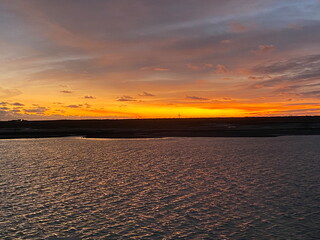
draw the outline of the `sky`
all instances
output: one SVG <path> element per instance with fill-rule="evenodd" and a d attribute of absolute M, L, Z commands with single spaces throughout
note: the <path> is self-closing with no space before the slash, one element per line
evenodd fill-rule
<path fill-rule="evenodd" d="M 47 119 L 132 118 L 223 117 L 272 116 L 320 115 L 320 0 L 122 0 L 0 0 L 0 120 L 20 119 L 35 120 Z"/>

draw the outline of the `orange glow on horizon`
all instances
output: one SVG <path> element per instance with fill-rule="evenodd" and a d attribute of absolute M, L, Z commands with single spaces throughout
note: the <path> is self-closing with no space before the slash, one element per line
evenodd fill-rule
<path fill-rule="evenodd" d="M 83 104 L 75 105 L 52 105 L 46 108 L 42 108 L 43 112 L 38 112 L 41 110 L 36 106 L 15 106 L 11 108 L 18 110 L 23 114 L 25 119 L 28 119 L 28 115 L 32 119 L 37 119 L 37 116 L 43 116 L 46 118 L 62 118 L 66 119 L 71 118 L 125 118 L 193 118 L 230 117 L 268 116 L 282 116 L 289 115 L 290 111 L 297 111 L 297 105 L 285 105 L 282 103 L 276 103 L 272 104 L 268 103 L 250 104 L 230 103 L 226 103 L 220 106 L 210 103 L 195 104 L 191 107 L 190 104 L 157 104 L 153 105 L 140 103 L 132 103 L 122 106 L 116 103 L 114 103 L 105 108 L 101 103 L 98 108 L 89 107 Z M 320 114 L 315 105 L 301 104 L 298 109 L 315 109 L 310 115 Z"/>

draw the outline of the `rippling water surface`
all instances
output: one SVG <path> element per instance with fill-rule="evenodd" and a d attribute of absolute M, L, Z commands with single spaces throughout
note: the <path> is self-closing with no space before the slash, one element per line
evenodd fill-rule
<path fill-rule="evenodd" d="M 0 140 L 0 208 L 0 239 L 62 239 L 66 238 L 81 239 L 318 239 L 320 235 L 320 157 L 320 136 L 300 136 L 295 137 L 261 138 L 188 138 L 107 140 L 99 139 L 94 140 L 75 138 L 8 140 Z"/>

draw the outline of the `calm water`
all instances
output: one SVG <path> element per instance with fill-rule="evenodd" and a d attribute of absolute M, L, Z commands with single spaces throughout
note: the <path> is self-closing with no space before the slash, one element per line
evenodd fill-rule
<path fill-rule="evenodd" d="M 127 140 L 94 140 L 75 138 L 15 140 L 0 140 L 0 239 L 61 239 L 65 238 L 86 239 L 320 239 L 320 136 L 300 136 L 295 137 L 261 138 L 182 138 Z"/>

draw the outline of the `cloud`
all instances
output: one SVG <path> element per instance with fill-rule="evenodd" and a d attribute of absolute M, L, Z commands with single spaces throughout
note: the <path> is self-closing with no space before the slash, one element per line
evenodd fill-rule
<path fill-rule="evenodd" d="M 85 99 L 96 99 L 96 97 L 91 96 L 87 95 L 87 96 L 82 97 Z"/>
<path fill-rule="evenodd" d="M 143 67 L 141 68 L 140 69 L 140 70 L 145 71 L 149 71 L 162 72 L 166 72 L 170 70 L 168 68 L 158 67 Z"/>
<path fill-rule="evenodd" d="M 320 97 L 320 90 L 314 90 L 316 91 L 301 92 L 300 95 L 307 98 L 315 98 L 319 99 Z"/>
<path fill-rule="evenodd" d="M 72 108 L 79 108 L 83 106 L 80 104 L 78 105 L 68 105 L 65 107 Z"/>
<path fill-rule="evenodd" d="M 232 43 L 232 40 L 226 39 L 225 40 L 221 40 L 220 43 L 223 44 L 228 44 Z"/>
<path fill-rule="evenodd" d="M 229 24 L 229 28 L 231 32 L 244 32 L 248 31 L 249 28 L 246 26 L 238 22 L 232 22 L 230 23 Z"/>
<path fill-rule="evenodd" d="M 248 76 L 248 79 L 251 80 L 262 80 L 265 78 L 261 76 Z"/>
<path fill-rule="evenodd" d="M 156 96 L 152 94 L 153 93 L 143 92 L 142 94 L 137 94 L 140 96 L 149 97 Z"/>
<path fill-rule="evenodd" d="M 12 89 L 4 88 L 0 87 L 0 97 L 3 98 L 7 98 L 17 96 L 22 94 L 22 92 L 20 90 L 16 89 Z"/>
<path fill-rule="evenodd" d="M 282 115 L 286 115 L 291 114 L 289 115 L 295 114 L 299 115 L 304 114 L 304 115 L 311 114 L 309 115 L 319 114 L 320 112 L 320 108 L 303 108 L 301 109 L 295 109 L 282 111 L 278 111 L 274 112 L 277 114 L 278 113 L 282 113 Z"/>
<path fill-rule="evenodd" d="M 43 114 L 49 109 L 45 107 L 38 107 L 36 108 L 26 109 L 22 110 L 26 113 L 39 114 Z"/>
<path fill-rule="evenodd" d="M 218 64 L 215 69 L 215 73 L 218 74 L 223 74 L 228 73 L 228 70 L 225 65 L 219 64 Z"/>
<path fill-rule="evenodd" d="M 2 121 L 6 120 L 10 120 L 16 118 L 16 117 L 12 115 L 13 114 L 5 110 L 0 110 L 0 120 Z"/>
<path fill-rule="evenodd" d="M 267 53 L 271 52 L 275 50 L 275 46 L 270 44 L 271 45 L 260 45 L 256 48 L 258 49 L 252 50 L 252 52 L 256 54 Z"/>
<path fill-rule="evenodd" d="M 13 106 L 24 106 L 24 104 L 17 102 L 10 104 Z"/>
<path fill-rule="evenodd" d="M 0 102 L 0 105 L 5 106 L 10 106 L 21 107 L 26 106 L 22 103 L 18 102 L 12 102 L 14 103 L 8 102 Z"/>
<path fill-rule="evenodd" d="M 125 96 L 127 95 L 123 96 L 117 99 L 117 101 L 124 102 L 132 101 L 136 101 L 137 100 L 130 96 Z"/>
<path fill-rule="evenodd" d="M 67 94 L 70 94 L 74 92 L 67 90 L 63 90 L 59 92 Z"/>
<path fill-rule="evenodd" d="M 83 104 L 73 104 L 65 106 L 65 107 L 69 108 L 73 108 L 76 109 L 85 107 L 86 108 L 91 108 L 92 106 L 92 105 L 85 103 Z"/>
<path fill-rule="evenodd" d="M 307 97 L 319 97 L 320 89 L 320 55 L 308 55 L 306 56 L 302 56 L 281 61 L 278 61 L 266 64 L 258 65 L 252 69 L 256 74 L 260 74 L 261 78 L 267 75 L 267 80 L 251 85 L 255 88 L 273 88 L 276 92 L 281 93 L 290 93 L 298 96 Z"/>
<path fill-rule="evenodd" d="M 313 103 L 307 102 L 305 103 L 297 103 L 285 104 L 288 106 L 300 106 L 300 105 L 304 106 L 309 105 L 313 105 L 320 106 L 320 103 L 316 103 L 312 102 Z"/>
<path fill-rule="evenodd" d="M 91 108 L 92 106 L 92 105 L 85 103 L 83 104 L 73 104 L 65 106 L 65 107 L 70 108 L 76 108 L 74 109 L 79 108 L 85 107 L 86 108 Z"/>
<path fill-rule="evenodd" d="M 198 100 L 203 101 L 208 100 L 210 99 L 202 97 L 194 96 L 186 96 L 187 99 Z"/>
<path fill-rule="evenodd" d="M 252 70 L 258 73 L 269 74 L 281 74 L 285 72 L 299 73 L 309 71 L 309 69 L 319 69 L 320 67 L 319 65 L 320 61 L 320 54 L 316 55 L 307 55 L 294 58 L 292 58 L 280 61 L 276 61 L 269 63 L 259 65 L 254 67 Z"/>
<path fill-rule="evenodd" d="M 213 64 L 208 63 L 200 64 L 190 64 L 190 63 L 186 65 L 189 69 L 196 71 L 199 70 L 203 70 L 210 69 L 214 67 Z"/>
<path fill-rule="evenodd" d="M 152 69 L 153 71 L 164 72 L 169 70 L 170 69 L 157 67 Z"/>

